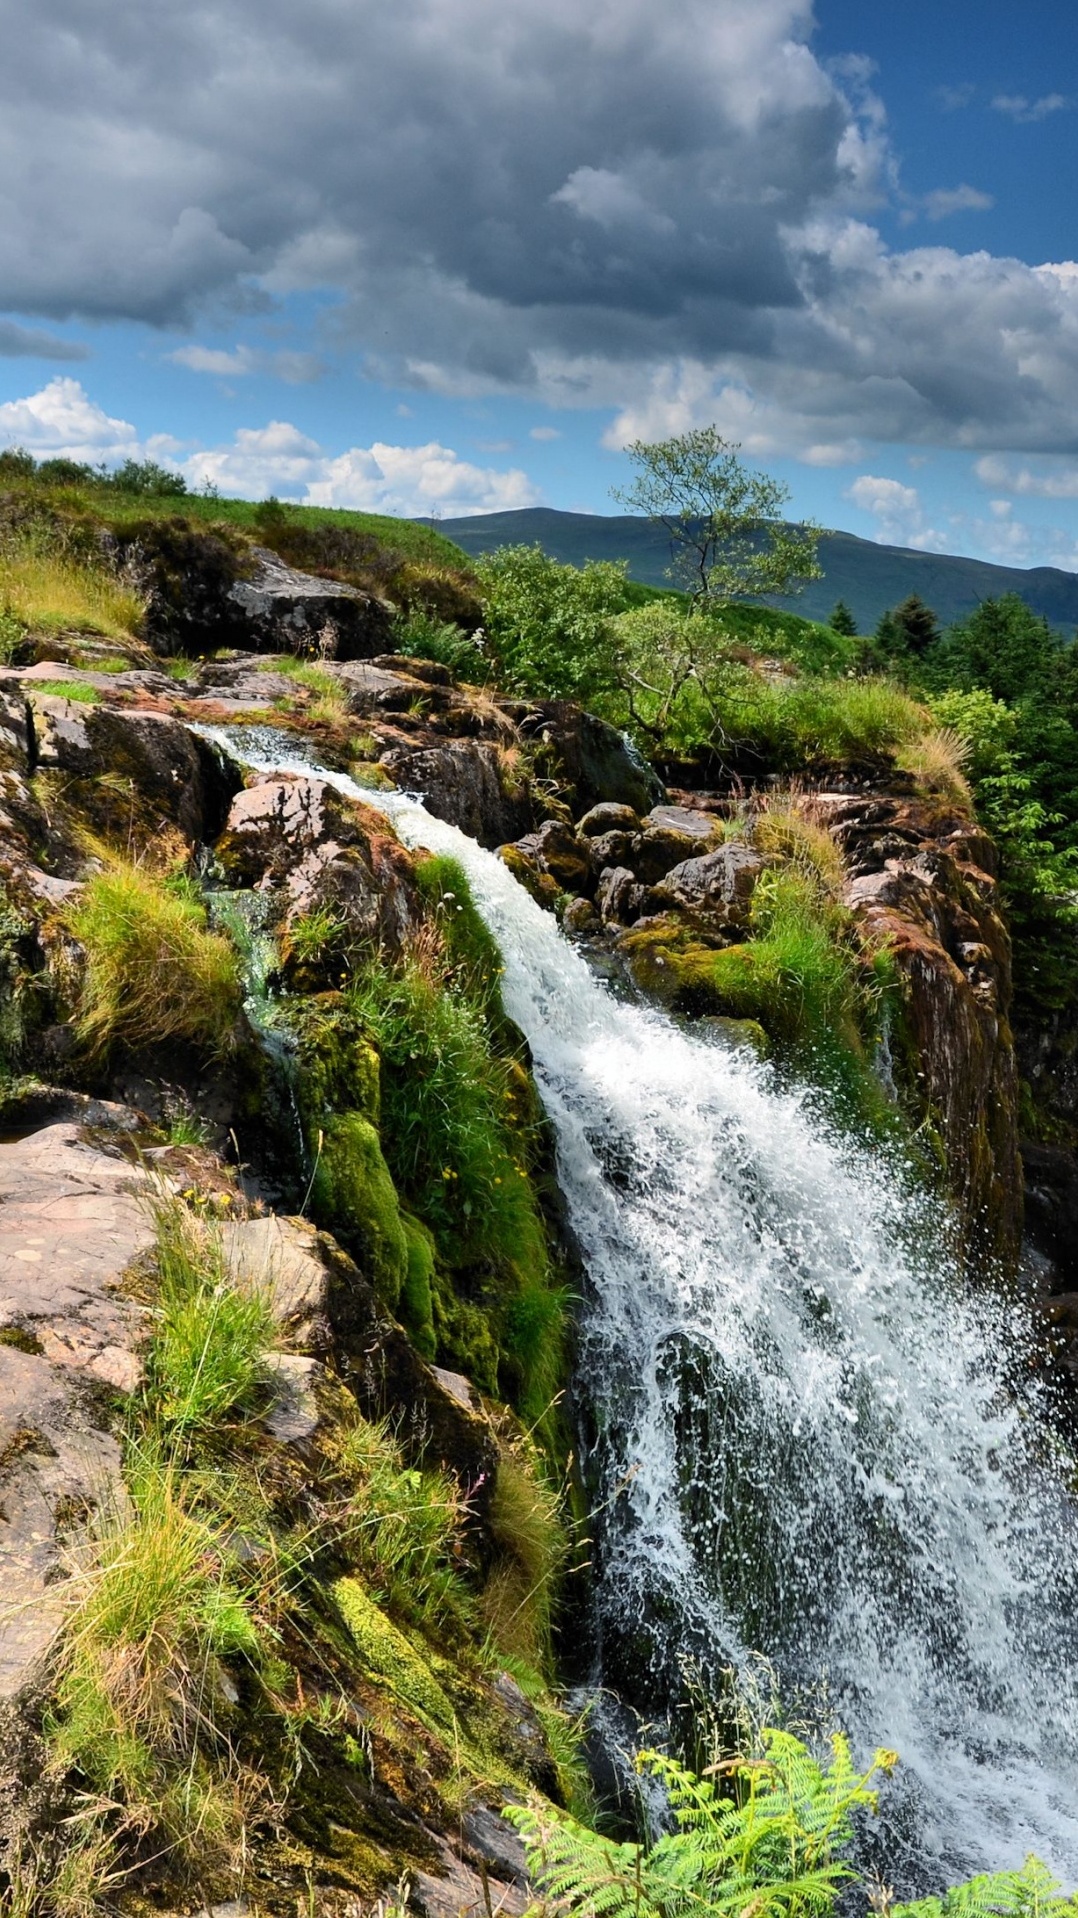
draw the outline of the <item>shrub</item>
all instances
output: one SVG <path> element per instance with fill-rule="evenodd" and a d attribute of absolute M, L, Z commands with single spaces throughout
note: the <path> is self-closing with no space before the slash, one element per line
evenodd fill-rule
<path fill-rule="evenodd" d="M 235 952 L 227 939 L 208 929 L 205 909 L 193 884 L 174 866 L 169 870 L 131 859 L 94 841 L 93 850 L 102 867 L 87 880 L 78 899 L 67 909 L 67 924 L 85 951 L 85 973 L 78 1024 L 81 1038 L 93 1052 L 106 1052 L 115 1042 L 141 1046 L 176 1038 L 218 1046 L 226 1044 L 240 1006 L 241 993 Z"/>
<path fill-rule="evenodd" d="M 395 620 L 394 629 L 396 647 L 404 655 L 430 660 L 445 666 L 456 675 L 466 680 L 483 680 L 488 676 L 490 664 L 485 652 L 482 635 L 470 632 L 453 620 L 444 618 L 420 606 Z"/>
<path fill-rule="evenodd" d="M 581 569 L 549 559 L 538 544 L 531 546 L 506 546 L 476 563 L 484 611 L 484 628 L 502 680 L 513 690 L 532 696 L 577 698 L 586 701 L 615 682 L 612 620 L 626 606 L 624 565 L 593 561 Z"/>

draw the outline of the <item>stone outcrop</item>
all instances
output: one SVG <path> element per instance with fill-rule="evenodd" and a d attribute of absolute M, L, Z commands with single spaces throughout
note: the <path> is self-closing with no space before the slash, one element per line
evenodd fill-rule
<path fill-rule="evenodd" d="M 365 659 L 386 651 L 391 642 L 393 609 L 386 601 L 341 582 L 304 573 L 289 566 L 267 548 L 255 547 L 251 553 L 252 569 L 249 576 L 236 579 L 227 590 L 232 642 L 260 652 L 291 653 L 318 659 Z"/>

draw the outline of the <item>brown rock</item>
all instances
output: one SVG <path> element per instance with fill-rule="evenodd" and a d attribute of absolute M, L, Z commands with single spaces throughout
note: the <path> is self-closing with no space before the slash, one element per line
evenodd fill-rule
<path fill-rule="evenodd" d="M 435 746 L 398 746 L 383 754 L 380 763 L 399 788 L 419 793 L 431 814 L 456 826 L 490 849 L 515 839 L 529 827 L 534 816 L 528 791 L 512 791 L 504 777 L 499 747 L 489 742 L 467 739 Z"/>
<path fill-rule="evenodd" d="M 665 906 L 678 907 L 693 914 L 705 914 L 725 925 L 738 926 L 747 923 L 753 892 L 764 862 L 760 855 L 743 843 L 733 841 L 722 844 L 713 851 L 685 861 L 672 869 L 654 889 L 655 900 Z"/>
<path fill-rule="evenodd" d="M 632 836 L 640 831 L 641 823 L 639 816 L 630 806 L 609 802 L 604 802 L 591 808 L 578 823 L 576 829 L 578 835 L 591 839 L 598 838 L 612 832 L 626 833 Z"/>

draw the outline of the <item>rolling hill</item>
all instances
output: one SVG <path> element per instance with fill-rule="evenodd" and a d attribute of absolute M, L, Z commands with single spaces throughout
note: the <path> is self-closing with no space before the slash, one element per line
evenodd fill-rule
<path fill-rule="evenodd" d="M 968 613 L 982 600 L 1014 591 L 1055 626 L 1066 630 L 1078 624 L 1078 575 L 1053 568 L 1019 569 L 966 558 L 882 545 L 842 532 L 827 532 L 821 538 L 819 552 L 825 575 L 787 605 L 809 618 L 826 619 L 838 598 L 846 602 L 864 633 L 872 631 L 881 613 L 914 592 L 932 608 L 944 626 Z M 579 565 L 590 559 L 627 559 L 630 577 L 647 584 L 665 586 L 669 552 L 665 534 L 648 520 L 629 516 L 598 516 L 537 508 L 437 521 L 437 529 L 474 557 L 505 544 L 540 544 L 553 558 Z"/>

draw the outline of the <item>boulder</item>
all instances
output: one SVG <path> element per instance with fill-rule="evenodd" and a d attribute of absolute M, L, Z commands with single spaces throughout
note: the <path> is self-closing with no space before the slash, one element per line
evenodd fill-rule
<path fill-rule="evenodd" d="M 602 837 L 612 832 L 620 832 L 634 835 L 640 831 L 641 823 L 639 816 L 630 806 L 611 802 L 603 802 L 591 808 L 578 822 L 576 830 L 579 835 L 589 839 Z"/>
<path fill-rule="evenodd" d="M 640 834 L 624 830 L 609 830 L 590 839 L 587 844 L 593 870 L 598 873 L 608 866 L 628 866 L 635 871 L 641 851 Z"/>
<path fill-rule="evenodd" d="M 722 828 L 722 822 L 713 815 L 694 808 L 663 804 L 653 807 L 643 820 L 643 828 L 645 832 L 669 831 L 699 841 L 710 842 Z"/>
<path fill-rule="evenodd" d="M 77 783 L 70 795 L 101 830 L 135 830 L 137 836 L 151 833 L 162 824 L 175 825 L 192 844 L 207 842 L 218 834 L 240 780 L 237 771 L 212 745 L 178 719 L 164 713 L 86 704 L 34 691 L 30 685 L 36 763 L 69 775 Z"/>
<path fill-rule="evenodd" d="M 523 710 L 518 725 L 523 738 L 540 741 L 555 752 L 564 783 L 574 789 L 576 803 L 573 811 L 585 812 L 602 802 L 615 802 L 642 814 L 665 797 L 662 783 L 625 733 L 567 701 L 547 701 Z"/>
<path fill-rule="evenodd" d="M 348 660 L 370 658 L 391 646 L 393 609 L 386 601 L 341 582 L 297 571 L 266 548 L 253 548 L 254 571 L 250 577 L 237 579 L 228 589 L 227 599 L 237 642 L 256 651 L 290 653 L 315 658 Z"/>
<path fill-rule="evenodd" d="M 648 890 L 638 883 L 632 871 L 624 866 L 605 869 L 600 876 L 596 894 L 596 905 L 604 921 L 628 925 L 637 918 L 643 909 Z"/>
<path fill-rule="evenodd" d="M 396 746 L 382 755 L 380 763 L 398 787 L 421 795 L 429 813 L 456 826 L 490 850 L 515 839 L 531 825 L 534 815 L 528 790 L 512 791 L 503 777 L 499 747 L 489 742 L 466 739 L 435 746 Z"/>
<path fill-rule="evenodd" d="M 284 893 L 289 917 L 326 906 L 345 921 L 352 936 L 397 949 L 417 920 L 418 906 L 411 879 L 412 861 L 383 818 L 342 794 L 324 778 L 283 773 L 262 780 L 236 795 L 215 853 L 227 877 L 235 885 Z"/>
<path fill-rule="evenodd" d="M 663 907 L 678 907 L 694 915 L 705 914 L 725 925 L 740 926 L 746 924 L 757 879 L 765 862 L 751 847 L 736 841 L 722 844 L 713 851 L 685 861 L 673 868 L 653 890 L 654 900 Z"/>
<path fill-rule="evenodd" d="M 518 850 L 527 858 L 531 859 L 540 871 L 549 875 L 562 891 L 580 892 L 588 883 L 591 871 L 590 848 L 578 840 L 572 828 L 556 820 L 547 820 L 537 831 L 518 841 Z"/>

